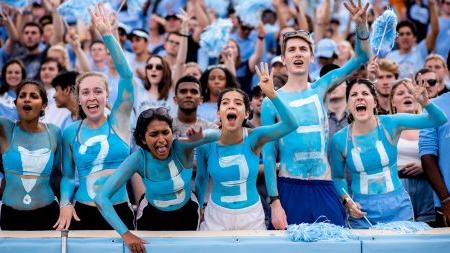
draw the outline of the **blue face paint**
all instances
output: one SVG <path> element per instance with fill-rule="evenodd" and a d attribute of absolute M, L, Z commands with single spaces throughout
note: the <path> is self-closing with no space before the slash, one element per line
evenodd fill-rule
<path fill-rule="evenodd" d="M 75 168 L 77 168 L 80 179 L 79 187 L 75 195 L 75 200 L 84 203 L 93 203 L 95 197 L 99 190 L 104 184 L 110 174 L 107 170 L 112 169 L 116 169 L 120 164 L 130 154 L 130 132 L 127 124 L 122 122 L 129 122 L 132 107 L 134 100 L 132 72 L 121 48 L 119 44 L 112 35 L 103 35 L 103 40 L 110 53 L 119 76 L 118 95 L 107 120 L 98 129 L 92 129 L 82 122 L 76 122 L 65 129 L 63 136 L 63 176 L 61 184 L 61 200 L 63 203 L 72 202 L 75 188 L 74 178 L 75 172 Z M 118 203 L 128 201 L 128 197 L 124 186 L 113 198 L 114 203 Z"/>
<path fill-rule="evenodd" d="M 50 176 L 53 169 L 59 169 L 60 165 L 61 134 L 58 128 L 52 125 L 45 126 L 45 131 L 34 133 L 25 132 L 16 124 L 6 119 L 1 119 L 0 122 L 5 130 L 7 140 L 10 140 L 8 148 L 3 154 L 2 158 L 4 167 L 6 184 L 3 196 L 3 202 L 7 205 L 18 210 L 33 210 L 47 205 L 54 201 L 55 197 L 50 185 Z"/>

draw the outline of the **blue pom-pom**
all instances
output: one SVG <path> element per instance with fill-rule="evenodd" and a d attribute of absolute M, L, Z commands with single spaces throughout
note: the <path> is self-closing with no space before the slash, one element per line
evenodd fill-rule
<path fill-rule="evenodd" d="M 225 18 L 228 14 L 228 8 L 230 4 L 231 3 L 227 0 L 205 0 L 205 3 L 208 9 L 213 9 L 218 17 Z"/>
<path fill-rule="evenodd" d="M 316 222 L 311 224 L 307 223 L 302 223 L 298 225 L 289 225 L 287 229 L 288 236 L 290 240 L 294 241 L 307 242 L 313 242 L 326 240 L 329 241 L 345 241 L 357 238 L 349 231 L 351 230 L 326 222 Z"/>
<path fill-rule="evenodd" d="M 0 3 L 5 3 L 7 5 L 18 8 L 22 8 L 27 6 L 28 4 L 28 0 L 1 0 Z"/>
<path fill-rule="evenodd" d="M 372 31 L 370 39 L 372 51 L 373 55 L 383 58 L 391 51 L 394 45 L 397 34 L 396 31 L 397 21 L 397 17 L 393 10 L 387 10 L 375 20 L 372 26 Z"/>
<path fill-rule="evenodd" d="M 209 56 L 214 57 L 218 57 L 221 52 L 225 46 L 228 41 L 230 34 L 230 30 L 232 27 L 232 22 L 228 19 L 218 19 L 207 27 L 200 37 L 200 46 L 208 51 Z"/>
<path fill-rule="evenodd" d="M 66 1 L 57 8 L 57 11 L 66 21 L 71 19 L 71 18 L 75 17 L 79 20 L 86 25 L 89 25 L 91 21 L 90 12 L 89 14 L 88 8 L 91 8 L 100 3 L 104 1 L 105 0 L 69 0 L 67 1 Z"/>
<path fill-rule="evenodd" d="M 422 222 L 400 221 L 395 221 L 397 222 L 383 223 L 379 223 L 373 226 L 371 229 L 384 230 L 393 230 L 398 232 L 402 234 L 406 234 L 413 233 L 420 231 L 424 231 L 432 228 L 426 223 Z"/>
<path fill-rule="evenodd" d="M 243 24 L 249 26 L 254 27 L 258 26 L 261 21 L 261 15 L 264 10 L 273 8 L 272 7 L 272 0 L 245 0 L 247 1 L 243 1 L 236 6 L 236 13 L 237 15 L 240 19 Z"/>
<path fill-rule="evenodd" d="M 136 11 L 137 12 L 141 11 L 144 5 L 147 0 L 127 0 L 127 6 L 128 14 L 131 15 L 136 15 Z"/>

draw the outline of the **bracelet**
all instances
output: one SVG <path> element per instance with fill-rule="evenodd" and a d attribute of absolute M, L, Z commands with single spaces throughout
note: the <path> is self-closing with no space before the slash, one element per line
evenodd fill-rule
<path fill-rule="evenodd" d="M 345 197 L 342 201 L 343 206 L 346 207 L 347 202 L 348 204 L 348 199 L 346 198 Z"/>
<path fill-rule="evenodd" d="M 370 36 L 369 34 L 366 38 L 362 38 L 357 35 L 356 37 L 360 40 L 365 41 L 363 40 L 368 40 Z"/>
<path fill-rule="evenodd" d="M 269 204 L 269 205 L 273 203 L 275 200 L 279 200 L 279 196 L 269 196 L 270 199 Z"/>
<path fill-rule="evenodd" d="M 71 202 L 67 201 L 63 201 L 65 202 L 60 202 L 60 208 L 69 207 L 69 206 L 73 206 Z"/>
<path fill-rule="evenodd" d="M 441 201 L 441 205 L 445 205 L 446 203 L 450 202 L 450 196 L 447 197 L 447 198 Z"/>
<path fill-rule="evenodd" d="M 258 36 L 257 38 L 260 40 L 264 40 L 266 38 L 263 36 Z"/>
<path fill-rule="evenodd" d="M 189 34 L 184 34 L 180 33 L 177 35 L 184 37 L 189 37 Z"/>

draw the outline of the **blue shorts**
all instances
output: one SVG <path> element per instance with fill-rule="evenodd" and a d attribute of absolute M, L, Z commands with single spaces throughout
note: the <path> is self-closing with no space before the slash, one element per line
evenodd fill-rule
<path fill-rule="evenodd" d="M 320 180 L 305 180 L 280 177 L 278 179 L 278 188 L 281 204 L 286 214 L 287 218 L 288 224 L 313 223 L 318 220 L 319 221 L 329 220 L 329 222 L 343 227 L 345 223 L 345 211 L 332 181 Z M 273 229 L 272 223 L 269 228 Z"/>
<path fill-rule="evenodd" d="M 410 198 L 403 186 L 402 188 L 392 192 L 381 194 L 366 195 L 360 194 L 353 194 L 353 200 L 361 205 L 362 211 L 367 213 L 367 217 L 372 224 L 393 222 L 394 221 L 413 221 L 414 214 Z M 356 219 L 349 216 L 348 221 L 349 227 L 359 229 L 369 228 L 370 226 L 364 218 Z"/>

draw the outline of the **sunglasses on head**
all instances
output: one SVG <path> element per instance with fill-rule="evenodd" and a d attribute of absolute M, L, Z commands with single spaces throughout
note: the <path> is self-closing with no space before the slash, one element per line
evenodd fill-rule
<path fill-rule="evenodd" d="M 437 84 L 437 80 L 435 79 L 429 79 L 425 81 L 427 82 L 429 86 L 435 86 Z"/>
<path fill-rule="evenodd" d="M 286 40 L 288 38 L 300 36 L 309 38 L 310 34 L 309 32 L 302 30 L 296 30 L 298 31 L 287 32 L 283 33 L 282 36 L 283 40 Z"/>
<path fill-rule="evenodd" d="M 141 113 L 143 118 L 147 119 L 152 117 L 155 115 L 164 116 L 169 117 L 169 111 L 167 108 L 163 107 L 159 107 L 157 108 L 151 108 L 146 110 Z"/>
<path fill-rule="evenodd" d="M 163 70 L 163 66 L 160 64 L 154 64 L 156 65 L 152 64 L 147 64 L 146 67 L 146 69 L 151 70 L 155 68 L 157 70 Z"/>

